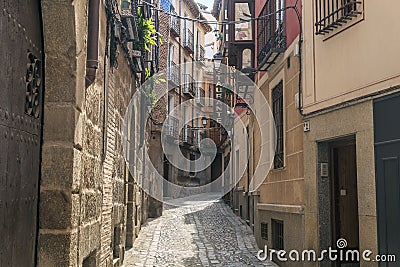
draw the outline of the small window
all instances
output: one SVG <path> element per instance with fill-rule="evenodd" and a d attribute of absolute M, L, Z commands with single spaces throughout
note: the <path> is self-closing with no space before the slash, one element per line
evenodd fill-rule
<path fill-rule="evenodd" d="M 276 136 L 277 142 L 274 160 L 274 168 L 276 169 L 284 167 L 284 138 L 283 115 L 283 81 L 281 81 L 272 91 L 273 110 L 273 114 L 275 122 L 276 130 Z"/>
<path fill-rule="evenodd" d="M 276 220 L 272 219 L 272 245 L 274 249 L 279 250 L 283 250 L 284 248 L 284 225 L 283 221 L 280 220 Z"/>
<path fill-rule="evenodd" d="M 266 223 L 261 223 L 261 238 L 265 240 L 268 240 L 268 224 Z"/>

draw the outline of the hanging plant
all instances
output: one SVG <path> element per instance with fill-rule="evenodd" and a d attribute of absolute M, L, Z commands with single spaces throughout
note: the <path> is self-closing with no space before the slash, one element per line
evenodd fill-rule
<path fill-rule="evenodd" d="M 143 52 L 150 52 L 150 46 L 153 45 L 157 46 L 157 38 L 159 38 L 160 42 L 161 45 L 163 41 L 162 35 L 158 32 L 156 31 L 156 27 L 151 17 L 147 19 L 143 17 L 143 13 L 141 8 L 139 8 L 138 11 L 138 33 L 139 41 L 134 43 L 134 49 L 136 50 L 140 50 Z"/>

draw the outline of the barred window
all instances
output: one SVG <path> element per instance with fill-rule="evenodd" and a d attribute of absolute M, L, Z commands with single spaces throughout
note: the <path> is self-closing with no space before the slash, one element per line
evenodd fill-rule
<path fill-rule="evenodd" d="M 283 116 L 283 80 L 272 90 L 273 111 L 273 115 L 275 120 L 276 128 L 277 139 L 277 143 L 274 160 L 274 168 L 276 169 L 284 167 L 284 139 Z"/>
<path fill-rule="evenodd" d="M 343 25 L 347 23 L 362 13 L 360 10 L 362 2 L 363 1 L 357 0 L 315 0 L 315 9 L 316 13 L 315 17 L 316 21 L 315 23 L 317 35 L 322 35 L 326 34 Z"/>
<path fill-rule="evenodd" d="M 274 249 L 279 250 L 283 250 L 284 248 L 284 225 L 283 221 L 279 220 L 272 219 L 272 245 Z"/>

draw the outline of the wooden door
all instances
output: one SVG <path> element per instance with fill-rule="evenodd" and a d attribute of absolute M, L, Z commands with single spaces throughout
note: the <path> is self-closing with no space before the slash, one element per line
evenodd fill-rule
<path fill-rule="evenodd" d="M 346 249 L 359 249 L 359 232 L 358 209 L 357 177 L 356 156 L 356 147 L 354 139 L 335 143 L 331 145 L 332 169 L 333 170 L 331 183 L 332 209 L 332 232 L 333 236 L 332 241 L 335 247 L 337 240 L 344 239 L 347 241 L 347 245 Z"/>

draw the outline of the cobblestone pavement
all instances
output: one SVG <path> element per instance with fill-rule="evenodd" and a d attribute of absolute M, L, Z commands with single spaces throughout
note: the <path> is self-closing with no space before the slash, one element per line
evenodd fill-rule
<path fill-rule="evenodd" d="M 143 227 L 132 249 L 126 252 L 124 267 L 143 266 L 169 266 L 173 267 L 188 266 L 227 266 L 231 267 L 252 266 L 278 266 L 270 262 L 261 262 L 256 257 L 258 249 L 250 228 L 230 210 L 230 208 L 221 201 L 217 201 L 205 205 L 186 207 L 165 207 L 162 217 L 147 222 Z"/>

